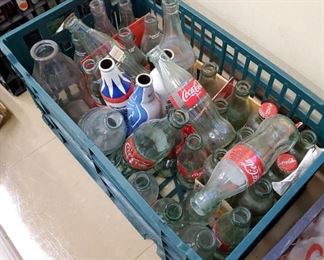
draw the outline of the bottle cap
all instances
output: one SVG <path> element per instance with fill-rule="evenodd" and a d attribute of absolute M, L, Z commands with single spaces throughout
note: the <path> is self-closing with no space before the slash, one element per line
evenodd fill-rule
<path fill-rule="evenodd" d="M 276 161 L 276 163 L 279 169 L 286 174 L 288 174 L 295 170 L 298 166 L 298 163 L 296 159 L 293 155 L 288 153 L 284 153 L 284 154 L 279 155 Z"/>
<path fill-rule="evenodd" d="M 264 102 L 260 107 L 258 111 L 259 115 L 264 119 L 271 117 L 277 114 L 278 114 L 278 109 L 275 104 L 268 102 Z"/>

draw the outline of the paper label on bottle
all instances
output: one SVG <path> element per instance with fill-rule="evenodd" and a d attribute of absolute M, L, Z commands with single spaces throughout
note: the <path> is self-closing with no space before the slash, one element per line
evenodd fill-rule
<path fill-rule="evenodd" d="M 124 147 L 124 157 L 125 159 L 129 164 L 132 168 L 140 170 L 147 170 L 151 168 L 155 165 L 155 161 L 154 161 L 147 159 L 140 155 L 136 149 L 134 141 L 134 136 L 132 136 L 127 139 L 125 144 Z"/>
<path fill-rule="evenodd" d="M 188 109 L 189 109 L 198 103 L 200 99 L 204 97 L 206 93 L 205 89 L 201 86 L 199 82 L 193 78 L 190 82 L 180 89 L 177 93 L 179 97 L 182 101 L 184 107 Z M 170 96 L 169 95 L 169 99 L 172 104 L 175 108 L 179 108 L 182 107 L 182 104 L 179 104 L 174 97 Z"/>
<path fill-rule="evenodd" d="M 224 157 L 224 159 L 233 161 L 233 162 L 239 166 L 239 167 L 244 173 L 247 179 L 248 186 L 252 185 L 261 178 L 264 174 L 264 163 L 251 148 L 243 144 L 237 144 L 229 151 L 228 151 Z"/>
<path fill-rule="evenodd" d="M 217 223 L 215 223 L 212 228 L 213 231 L 215 235 L 216 239 L 216 247 L 221 251 L 225 253 L 228 253 L 230 250 L 230 245 L 226 244 L 222 239 L 218 229 Z"/>
<path fill-rule="evenodd" d="M 112 58 L 118 62 L 122 61 L 122 59 L 124 55 L 124 51 L 117 46 L 113 46 L 110 52 L 109 53 L 109 54 Z"/>
<path fill-rule="evenodd" d="M 203 173 L 203 168 L 201 168 L 194 170 L 190 172 L 188 170 L 178 159 L 177 164 L 177 168 L 180 174 L 187 180 L 193 182 L 196 180 L 194 179 L 200 179 L 202 177 Z"/>

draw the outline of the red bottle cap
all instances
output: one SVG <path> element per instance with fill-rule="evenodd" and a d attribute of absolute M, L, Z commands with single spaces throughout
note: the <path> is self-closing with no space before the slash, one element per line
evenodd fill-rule
<path fill-rule="evenodd" d="M 292 172 L 298 167 L 298 163 L 294 155 L 288 153 L 284 153 L 284 154 L 279 155 L 276 161 L 276 163 L 278 167 L 282 172 L 286 174 L 290 174 Z"/>
<path fill-rule="evenodd" d="M 28 9 L 28 3 L 25 1 L 21 2 L 20 1 L 19 6 L 20 10 L 24 11 Z"/>
<path fill-rule="evenodd" d="M 268 102 L 264 102 L 260 107 L 258 111 L 259 115 L 264 119 L 271 117 L 277 114 L 278 114 L 278 109 L 275 104 Z"/>

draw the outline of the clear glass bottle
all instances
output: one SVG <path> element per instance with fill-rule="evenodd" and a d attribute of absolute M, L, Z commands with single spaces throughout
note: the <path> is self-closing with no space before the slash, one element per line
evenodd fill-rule
<path fill-rule="evenodd" d="M 251 112 L 249 100 L 249 95 L 251 87 L 249 83 L 246 81 L 238 81 L 231 96 L 230 97 L 228 102 L 229 104 L 227 113 L 227 117 L 228 121 L 232 124 L 235 129 L 237 130 L 244 126 Z"/>
<path fill-rule="evenodd" d="M 210 155 L 208 157 L 205 161 L 203 167 L 204 174 L 203 175 L 203 183 L 206 184 L 210 178 L 214 169 L 219 161 L 224 157 L 227 152 L 227 150 L 225 149 L 219 148 L 221 149 L 217 149 Z"/>
<path fill-rule="evenodd" d="M 186 243 L 190 245 L 197 253 L 202 259 L 210 259 L 215 251 L 216 243 L 216 239 L 214 234 L 209 228 L 202 225 L 188 225 L 183 228 L 179 233 L 180 238 Z"/>
<path fill-rule="evenodd" d="M 228 253 L 232 251 L 249 232 L 250 231 L 251 213 L 248 208 L 242 207 L 237 207 L 230 212 L 226 213 L 221 217 L 217 221 L 213 227 L 213 231 L 216 237 L 216 244 L 217 250 L 224 253 Z"/>
<path fill-rule="evenodd" d="M 250 114 L 250 115 L 245 125 L 251 128 L 255 131 L 259 126 L 262 122 L 263 120 L 269 118 L 278 114 L 278 109 L 276 105 L 270 102 L 263 102 L 259 108 L 257 113 Z"/>
<path fill-rule="evenodd" d="M 284 153 L 280 155 L 279 155 L 276 161 L 265 176 L 265 178 L 269 179 L 272 182 L 277 182 L 282 180 L 285 178 L 295 170 L 297 169 L 298 165 L 297 158 L 296 160 L 295 156 L 289 153 Z"/>
<path fill-rule="evenodd" d="M 118 5 L 119 8 L 120 22 L 119 28 L 126 27 L 133 23 L 135 20 L 135 18 L 132 7 L 132 4 L 130 0 L 119 0 Z"/>
<path fill-rule="evenodd" d="M 112 110 L 107 107 L 99 107 L 92 109 L 88 112 L 80 119 L 79 124 L 80 127 L 85 133 L 100 149 L 105 155 L 109 155 L 117 151 L 123 144 L 125 140 L 127 128 L 122 114 L 117 111 Z"/>
<path fill-rule="evenodd" d="M 92 98 L 88 90 L 86 81 L 79 68 L 72 59 L 60 52 L 57 43 L 51 40 L 41 40 L 33 45 L 30 51 L 31 56 L 34 61 L 33 76 L 54 100 L 75 122 L 78 122 L 82 115 L 92 107 L 96 106 L 95 102 Z"/>
<path fill-rule="evenodd" d="M 227 118 L 228 104 L 227 100 L 223 98 L 218 98 L 213 101 L 219 114 L 224 118 L 226 119 Z"/>
<path fill-rule="evenodd" d="M 188 122 L 189 118 L 187 111 L 179 110 L 171 110 L 166 118 L 152 120 L 143 124 L 133 132 L 133 134 L 127 138 L 123 152 L 125 161 L 129 164 L 130 167 L 140 170 L 147 170 L 152 168 L 169 155 L 175 144 L 176 138 L 180 129 Z"/>
<path fill-rule="evenodd" d="M 296 160 L 297 158 L 298 163 L 300 163 L 306 154 L 308 150 L 314 148 L 314 145 L 315 147 L 317 141 L 317 137 L 315 133 L 311 130 L 307 129 L 308 130 L 303 130 L 300 134 L 299 140 L 298 141 L 295 146 L 291 149 L 290 153 L 295 156 Z"/>
<path fill-rule="evenodd" d="M 172 104 L 176 108 L 180 107 L 189 110 L 190 122 L 201 136 L 206 147 L 210 152 L 218 148 L 224 147 L 230 143 L 235 137 L 235 131 L 230 123 L 219 115 L 211 98 L 200 84 L 194 79 L 192 75 L 169 59 L 162 49 L 157 46 L 151 50 L 148 54 L 150 61 L 155 65 L 161 76 L 167 93 Z"/>
<path fill-rule="evenodd" d="M 179 0 L 162 0 L 163 16 L 163 36 L 159 45 L 163 49 L 171 49 L 175 55 L 174 62 L 186 70 L 192 73 L 196 58 L 194 52 L 188 41 L 185 37 L 182 30 L 180 22 L 179 13 Z"/>
<path fill-rule="evenodd" d="M 105 105 L 105 103 L 101 95 L 101 93 L 100 88 L 101 90 L 100 74 L 98 68 L 97 62 L 93 59 L 86 59 L 82 64 L 82 68 L 85 73 L 87 77 L 87 85 L 89 89 L 90 93 L 92 97 L 95 101 L 98 106 Z"/>
<path fill-rule="evenodd" d="M 153 13 L 149 13 L 145 15 L 144 20 L 144 33 L 141 42 L 141 49 L 145 54 L 147 53 L 153 48 L 159 44 L 161 40 L 163 35 L 160 31 L 158 27 L 158 21 L 156 17 Z"/>
<path fill-rule="evenodd" d="M 156 212 L 171 228 L 177 232 L 180 228 L 182 228 L 184 224 L 183 221 L 183 210 L 180 204 L 173 199 L 169 198 L 164 198 L 157 200 L 152 206 L 152 207 Z"/>
<path fill-rule="evenodd" d="M 72 35 L 72 42 L 75 48 L 74 56 L 73 58 L 74 62 L 78 65 L 80 69 L 82 69 L 82 65 L 81 63 L 87 55 L 87 54 L 81 44 L 79 40 L 79 39 L 76 38 L 75 35 Z"/>
<path fill-rule="evenodd" d="M 275 201 L 274 192 L 271 183 L 266 179 L 262 178 L 252 186 L 241 194 L 237 195 L 232 206 L 236 207 L 240 206 L 245 207 L 250 210 L 251 214 L 251 222 L 252 226 L 256 225 L 261 218 L 268 212 L 273 205 Z"/>
<path fill-rule="evenodd" d="M 106 10 L 105 4 L 103 0 L 92 0 L 89 5 L 90 9 L 91 12 L 94 18 L 95 28 L 95 29 L 104 33 L 110 36 L 113 36 L 117 34 L 117 30 L 115 28 L 112 24 L 107 15 Z"/>
<path fill-rule="evenodd" d="M 153 175 L 142 171 L 132 174 L 128 179 L 128 180 L 131 184 L 144 199 L 145 200 L 146 200 L 149 205 L 152 205 L 157 200 L 159 193 L 159 187 L 157 182 Z"/>
<path fill-rule="evenodd" d="M 134 40 L 135 38 L 132 32 L 129 28 L 130 27 L 124 27 L 120 29 L 119 28 L 118 35 L 120 39 L 124 45 L 126 49 L 133 57 L 136 61 L 138 63 L 144 66 L 148 66 L 148 62 L 145 55 L 136 45 Z"/>
<path fill-rule="evenodd" d="M 242 142 L 244 141 L 255 132 L 254 131 L 252 128 L 245 126 L 242 127 L 242 128 L 237 131 L 235 139 L 227 146 L 226 147 L 227 150 L 231 149 L 233 146 L 240 142 Z"/>
<path fill-rule="evenodd" d="M 206 62 L 202 67 L 202 68 L 200 72 L 199 82 L 206 90 L 208 94 L 212 97 L 213 97 L 219 92 L 221 88 L 218 88 L 218 84 L 216 82 L 216 76 L 218 69 L 218 67 L 216 63 L 214 62 Z"/>

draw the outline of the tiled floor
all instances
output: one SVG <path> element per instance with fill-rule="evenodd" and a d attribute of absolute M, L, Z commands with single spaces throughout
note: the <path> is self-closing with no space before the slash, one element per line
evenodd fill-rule
<path fill-rule="evenodd" d="M 64 146 L 57 139 L 43 122 L 38 111 L 27 92 L 19 97 L 10 96 L 0 85 L 0 99 L 13 112 L 13 116 L 0 130 L 0 234 L 0 240 L 5 237 L 7 243 L 0 243 L 0 259 L 12 259 L 3 252 L 15 252 L 25 259 L 45 259 L 49 258 L 58 259 L 158 259 L 155 246 L 151 240 L 145 241 L 120 212 L 112 202 L 97 186 Z M 3 251 L 6 246 L 13 247 L 8 251 Z"/>

